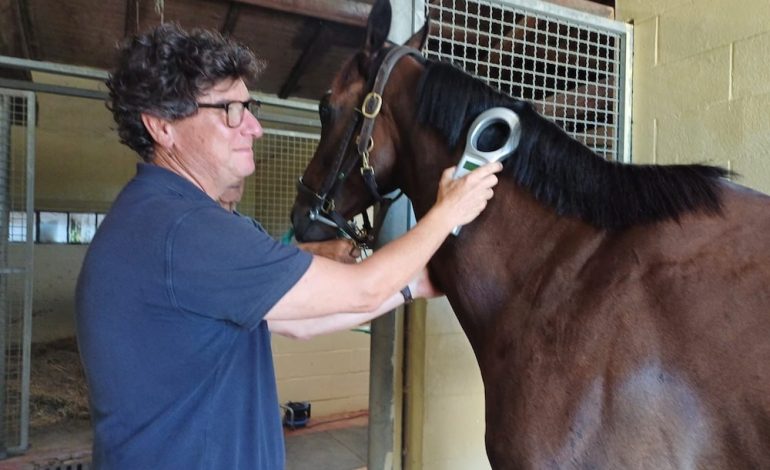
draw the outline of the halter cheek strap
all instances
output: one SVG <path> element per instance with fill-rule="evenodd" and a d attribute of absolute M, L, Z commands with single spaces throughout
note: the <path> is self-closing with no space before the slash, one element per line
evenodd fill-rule
<path fill-rule="evenodd" d="M 371 92 L 366 95 L 360 109 L 360 114 L 363 118 L 359 135 L 355 140 L 358 156 L 361 161 L 361 174 L 367 188 L 376 201 L 387 207 L 393 201 L 384 199 L 378 190 L 374 170 L 369 161 L 370 153 L 374 147 L 373 132 L 375 121 L 381 109 L 383 102 L 382 94 L 391 73 L 398 61 L 406 55 L 411 55 L 422 58 L 420 50 L 405 46 L 397 46 L 388 51 L 377 72 Z M 334 172 L 327 175 L 319 192 L 315 192 L 304 184 L 301 177 L 298 182 L 298 189 L 311 195 L 315 201 L 308 216 L 313 220 L 339 228 L 358 243 L 365 246 L 372 241 L 369 236 L 363 235 L 335 210 L 333 197 L 339 187 L 345 180 L 357 162 L 359 158 L 345 159 L 345 151 L 350 145 L 351 138 L 359 117 L 356 118 L 347 129 L 344 143 L 335 159 Z M 371 232 L 371 226 L 365 211 L 364 214 L 365 233 Z M 383 218 L 386 209 L 380 211 Z"/>
<path fill-rule="evenodd" d="M 380 112 L 383 101 L 382 94 L 390 74 L 399 60 L 406 55 L 413 55 L 422 58 L 422 54 L 416 49 L 405 46 L 398 46 L 389 51 L 379 69 L 376 76 L 372 91 L 366 95 L 361 108 L 361 112 L 364 117 L 357 143 L 358 152 L 362 157 L 362 169 L 371 167 L 368 163 L 368 156 L 374 145 L 372 137 L 373 130 L 376 118 Z"/>

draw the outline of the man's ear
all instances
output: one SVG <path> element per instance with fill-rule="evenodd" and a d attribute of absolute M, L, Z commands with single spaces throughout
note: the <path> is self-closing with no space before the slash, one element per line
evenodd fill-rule
<path fill-rule="evenodd" d="M 165 148 L 171 148 L 174 142 L 173 129 L 170 122 L 157 116 L 145 113 L 141 113 L 141 118 L 145 127 L 156 144 Z"/>

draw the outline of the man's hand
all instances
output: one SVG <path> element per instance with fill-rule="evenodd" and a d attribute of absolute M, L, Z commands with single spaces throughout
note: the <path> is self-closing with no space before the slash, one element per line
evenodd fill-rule
<path fill-rule="evenodd" d="M 349 264 L 356 263 L 361 254 L 360 250 L 352 240 L 342 238 L 319 242 L 298 243 L 298 247 L 313 254 L 334 260 L 335 261 Z"/>
<path fill-rule="evenodd" d="M 441 291 L 432 283 L 428 269 L 425 266 L 409 284 L 410 289 L 414 298 L 432 298 L 442 296 L 445 294 Z"/>

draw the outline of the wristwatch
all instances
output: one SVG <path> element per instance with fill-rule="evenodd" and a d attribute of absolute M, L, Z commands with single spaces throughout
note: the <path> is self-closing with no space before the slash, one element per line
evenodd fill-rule
<path fill-rule="evenodd" d="M 412 303 L 414 299 L 413 298 L 411 291 L 408 285 L 407 285 L 400 291 L 403 296 L 404 300 L 404 304 L 408 304 Z"/>

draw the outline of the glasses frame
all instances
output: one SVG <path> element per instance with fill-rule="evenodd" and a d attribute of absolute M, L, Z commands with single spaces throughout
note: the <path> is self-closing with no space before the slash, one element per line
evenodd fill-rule
<path fill-rule="evenodd" d="M 232 101 L 220 103 L 196 103 L 197 108 L 204 108 L 223 109 L 226 113 L 226 124 L 231 128 L 237 128 L 242 123 L 245 112 L 247 110 L 257 117 L 262 104 L 259 100 L 254 99 L 250 99 L 246 101 Z M 237 123 L 232 122 L 233 118 L 230 116 L 239 116 L 236 114 L 231 114 L 231 105 L 240 105 L 241 107 L 240 117 Z"/>

